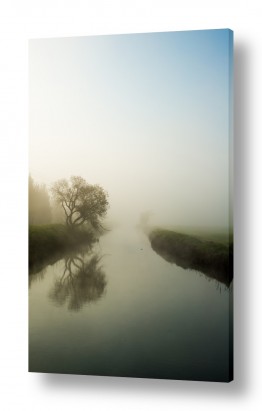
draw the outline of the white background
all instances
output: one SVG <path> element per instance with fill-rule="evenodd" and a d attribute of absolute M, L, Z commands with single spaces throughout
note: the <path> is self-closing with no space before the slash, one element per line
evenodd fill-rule
<path fill-rule="evenodd" d="M 0 3 L 0 152 L 1 181 L 0 202 L 1 277 L 0 398 L 0 407 L 4 410 L 71 410 L 75 409 L 144 410 L 184 410 L 259 409 L 261 405 L 261 349 L 262 309 L 261 305 L 262 271 L 260 267 L 261 251 L 261 155 L 262 151 L 261 134 L 261 54 L 261 2 L 253 0 L 202 1 L 152 0 L 23 0 L 8 0 Z M 235 41 L 235 237 L 236 252 L 235 275 L 235 381 L 229 384 L 165 381 L 40 374 L 28 374 L 27 369 L 27 197 L 28 160 L 27 43 L 28 38 L 100 34 L 198 29 L 229 28 L 234 29 Z"/>

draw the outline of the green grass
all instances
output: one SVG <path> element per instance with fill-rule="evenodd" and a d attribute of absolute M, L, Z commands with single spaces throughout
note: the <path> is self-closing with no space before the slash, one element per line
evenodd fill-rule
<path fill-rule="evenodd" d="M 207 275 L 207 276 L 225 284 L 228 286 L 232 280 L 233 276 L 233 242 L 229 240 L 228 242 L 219 242 L 211 241 L 191 235 L 178 233 L 173 231 L 162 229 L 154 229 L 149 234 L 149 238 L 153 250 L 169 262 L 174 263 L 186 269 L 193 269 L 202 272 Z"/>
<path fill-rule="evenodd" d="M 215 227 L 181 226 L 160 226 L 151 227 L 151 231 L 153 229 L 157 229 L 174 232 L 178 233 L 185 234 L 191 237 L 195 237 L 204 240 L 211 241 L 219 243 L 228 244 L 229 242 L 233 242 L 233 230 L 232 228 L 229 230 L 225 228 Z"/>
<path fill-rule="evenodd" d="M 94 235 L 92 232 L 85 230 L 72 230 L 61 224 L 52 224 L 48 225 L 33 225 L 29 226 L 29 269 L 30 273 L 35 272 L 48 264 L 51 264 L 63 257 L 65 253 L 82 245 L 91 246 L 95 241 Z"/>

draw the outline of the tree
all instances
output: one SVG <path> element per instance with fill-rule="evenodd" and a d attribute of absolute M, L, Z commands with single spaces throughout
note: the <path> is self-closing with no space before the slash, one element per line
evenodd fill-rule
<path fill-rule="evenodd" d="M 50 202 L 48 193 L 45 185 L 39 185 L 34 182 L 33 178 L 29 174 L 29 188 L 28 192 L 29 196 L 28 202 L 29 208 L 29 224 L 46 224 L 51 222 L 52 216 Z"/>
<path fill-rule="evenodd" d="M 88 223 L 94 228 L 98 230 L 102 228 L 101 219 L 105 217 L 109 205 L 108 200 L 108 195 L 100 185 L 94 185 L 88 184 L 81 176 L 72 176 L 69 180 L 61 179 L 54 183 L 51 189 L 53 196 L 56 202 L 61 205 L 64 211 L 67 225 L 71 227 L 76 227 L 81 226 L 86 223 Z"/>

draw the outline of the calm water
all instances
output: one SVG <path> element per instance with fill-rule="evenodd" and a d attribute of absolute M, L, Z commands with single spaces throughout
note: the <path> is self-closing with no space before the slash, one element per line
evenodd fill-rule
<path fill-rule="evenodd" d="M 30 276 L 29 299 L 29 370 L 36 372 L 65 373 L 122 376 L 227 381 L 229 377 L 229 294 L 233 291 L 195 271 L 185 270 L 164 260 L 153 251 L 145 235 L 130 226 L 115 229 L 103 236 L 93 249 L 92 253 L 73 255 L 59 261 L 55 265 L 46 267 L 42 272 Z"/>

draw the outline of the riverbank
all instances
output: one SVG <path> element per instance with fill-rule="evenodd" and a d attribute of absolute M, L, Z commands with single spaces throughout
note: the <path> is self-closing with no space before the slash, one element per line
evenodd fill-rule
<path fill-rule="evenodd" d="M 93 243 L 96 241 L 95 236 L 91 231 L 83 229 L 73 230 L 62 224 L 52 224 L 48 225 L 33 225 L 29 226 L 29 272 L 32 273 L 36 272 L 48 264 L 52 264 L 61 258 L 62 258 L 65 253 L 75 249 L 82 245 L 86 247 L 92 247 Z"/>
<path fill-rule="evenodd" d="M 153 250 L 167 261 L 175 264 L 185 269 L 190 269 L 199 271 L 211 278 L 223 283 L 228 286 L 231 282 L 233 277 L 233 242 L 223 243 L 205 240 L 192 236 L 164 229 L 155 229 L 150 232 L 148 236 Z"/>

